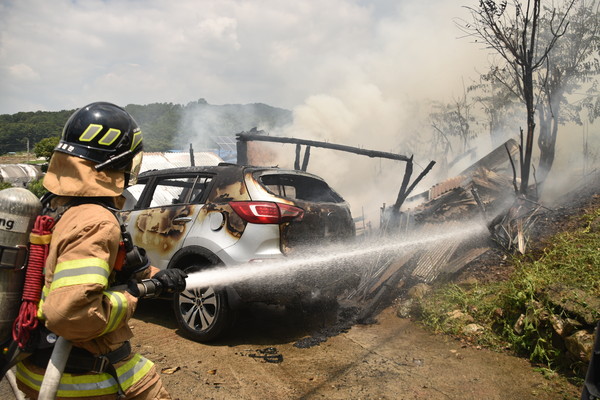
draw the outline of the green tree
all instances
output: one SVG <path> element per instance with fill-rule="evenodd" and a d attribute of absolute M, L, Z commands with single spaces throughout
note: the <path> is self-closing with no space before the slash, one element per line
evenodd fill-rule
<path fill-rule="evenodd" d="M 34 153 L 36 157 L 42 157 L 49 161 L 54 149 L 57 145 L 60 139 L 60 136 L 54 136 L 52 137 L 44 138 L 34 145 Z"/>
<path fill-rule="evenodd" d="M 499 69 L 511 76 L 514 89 L 525 105 L 527 130 L 525 144 L 524 155 L 521 161 L 521 180 L 520 193 L 527 195 L 535 133 L 536 90 L 540 87 L 535 85 L 534 77 L 548 62 L 549 55 L 558 40 L 565 34 L 568 23 L 567 17 L 576 0 L 568 0 L 560 10 L 549 6 L 545 11 L 551 18 L 542 19 L 542 0 L 529 0 L 524 4 L 519 0 L 482 0 L 477 8 L 467 7 L 471 12 L 472 21 L 465 23 L 463 29 L 471 37 L 484 42 L 487 47 L 493 49 L 499 56 L 505 67 Z M 543 40 L 539 39 L 542 31 L 551 33 Z M 542 28 L 541 24 L 548 24 L 547 28 Z"/>
<path fill-rule="evenodd" d="M 27 150 L 28 143 L 32 147 L 43 138 L 59 135 L 63 126 L 71 113 L 71 111 L 47 112 L 38 111 L 36 112 L 22 112 L 10 115 L 6 114 L 0 116 L 0 154 L 12 151 L 18 152 Z"/>
<path fill-rule="evenodd" d="M 600 72 L 600 62 L 598 58 L 600 50 L 600 17 L 596 0 L 588 1 L 580 0 L 570 14 L 569 23 L 564 35 L 551 50 L 544 68 L 540 70 L 537 79 L 540 83 L 542 95 L 537 108 L 539 125 L 538 146 L 540 150 L 540 158 L 537 178 L 543 183 L 551 169 L 555 155 L 556 142 L 560 125 L 566 122 L 574 122 L 581 125 L 582 121 L 581 116 L 582 106 L 591 102 L 598 97 L 596 87 L 598 83 L 596 78 Z M 542 20 L 541 39 L 547 42 L 552 40 L 551 19 L 563 17 L 547 10 Z M 573 104 L 569 98 L 575 93 L 583 93 L 591 88 L 593 93 L 588 93 L 583 100 Z"/>
<path fill-rule="evenodd" d="M 43 178 L 30 182 L 27 186 L 27 189 L 31 191 L 33 193 L 39 198 L 41 198 L 46 192 L 47 194 L 47 190 L 43 185 Z"/>

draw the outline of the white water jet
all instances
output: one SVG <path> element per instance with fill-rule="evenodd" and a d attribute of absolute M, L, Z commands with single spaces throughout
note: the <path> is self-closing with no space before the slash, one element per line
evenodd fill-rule
<path fill-rule="evenodd" d="M 346 269 L 351 268 L 354 273 L 357 267 L 364 269 L 372 266 L 374 260 L 380 259 L 382 255 L 389 256 L 401 256 L 405 251 L 424 248 L 450 240 L 463 240 L 487 234 L 487 228 L 480 222 L 471 222 L 456 226 L 441 225 L 435 232 L 430 230 L 424 234 L 400 238 L 380 238 L 376 243 L 356 242 L 342 246 L 334 246 L 305 249 L 311 253 L 306 252 L 301 256 L 288 257 L 280 259 L 267 260 L 233 266 L 212 268 L 190 274 L 186 280 L 186 289 L 191 289 L 210 286 L 223 286 L 241 282 L 247 283 L 258 279 L 263 284 L 269 280 L 275 280 L 301 272 L 309 272 L 317 275 L 325 271 L 342 273 Z"/>

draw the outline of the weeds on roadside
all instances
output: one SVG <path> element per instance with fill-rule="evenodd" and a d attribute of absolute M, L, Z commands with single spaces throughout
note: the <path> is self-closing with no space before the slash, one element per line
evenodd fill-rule
<path fill-rule="evenodd" d="M 503 348 L 511 349 L 537 363 L 541 363 L 552 369 L 563 362 L 563 349 L 556 346 L 552 321 L 556 318 L 577 318 L 555 301 L 550 301 L 545 293 L 560 288 L 560 299 L 565 304 L 573 304 L 596 319 L 600 319 L 600 310 L 587 304 L 586 299 L 600 298 L 600 209 L 582 217 L 581 227 L 575 231 L 562 232 L 553 237 L 551 243 L 537 260 L 529 260 L 524 256 L 514 259 L 515 271 L 509 280 L 500 282 L 467 284 L 446 283 L 433 290 L 420 304 L 422 322 L 436 330 L 459 336 L 472 343 L 496 349 Z M 464 327 L 469 324 L 476 324 L 484 328 L 473 334 L 465 333 Z"/>

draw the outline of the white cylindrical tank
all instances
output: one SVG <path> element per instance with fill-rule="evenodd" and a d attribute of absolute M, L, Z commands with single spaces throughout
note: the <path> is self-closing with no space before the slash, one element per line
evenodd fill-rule
<path fill-rule="evenodd" d="M 40 200 L 29 190 L 22 188 L 9 188 L 0 191 L 0 344 L 6 342 L 10 337 L 13 322 L 17 315 L 21 302 L 27 255 L 27 248 L 30 233 L 36 218 L 40 214 L 42 207 Z"/>

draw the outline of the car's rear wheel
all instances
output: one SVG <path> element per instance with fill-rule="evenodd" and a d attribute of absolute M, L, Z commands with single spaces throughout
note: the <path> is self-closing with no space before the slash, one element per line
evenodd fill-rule
<path fill-rule="evenodd" d="M 174 296 L 173 301 L 175 315 L 179 326 L 185 336 L 195 341 L 202 342 L 213 340 L 222 335 L 226 329 L 232 325 L 234 317 L 234 313 L 229 307 L 227 299 L 227 293 L 225 289 L 211 286 L 196 288 L 188 288 L 179 294 Z M 199 266 L 192 266 L 184 270 L 189 274 L 203 269 Z"/>

